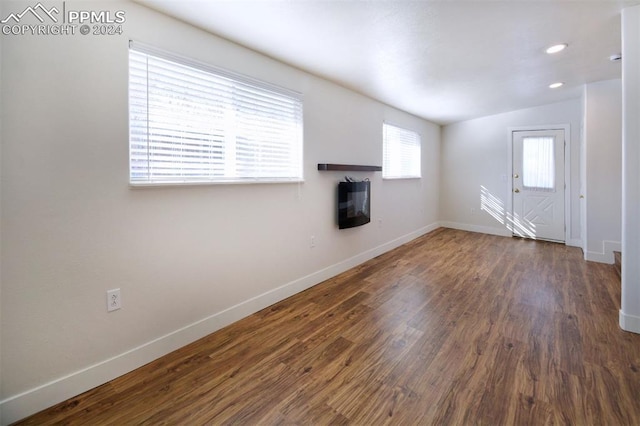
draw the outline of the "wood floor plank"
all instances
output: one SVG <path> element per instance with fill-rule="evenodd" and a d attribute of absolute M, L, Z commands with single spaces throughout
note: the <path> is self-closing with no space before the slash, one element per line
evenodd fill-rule
<path fill-rule="evenodd" d="M 208 425 L 213 424 L 307 425 L 387 424 L 462 425 L 640 425 L 640 335 L 624 332 L 617 326 L 621 284 L 613 266 L 583 261 L 582 250 L 558 244 L 480 234 L 447 229 L 439 229 L 231 325 L 113 381 L 21 421 L 21 425 L 88 424 Z"/>

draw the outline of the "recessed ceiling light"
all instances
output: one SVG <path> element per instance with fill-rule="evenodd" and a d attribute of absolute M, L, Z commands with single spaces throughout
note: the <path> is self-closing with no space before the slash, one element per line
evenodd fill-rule
<path fill-rule="evenodd" d="M 551 85 L 550 83 L 549 88 L 554 89 L 558 88 L 564 85 L 564 83 L 562 82 L 557 82 L 552 84 Z"/>
<path fill-rule="evenodd" d="M 551 54 L 557 53 L 563 50 L 567 47 L 568 47 L 568 44 L 556 44 L 558 45 L 554 45 L 546 49 L 546 53 Z"/>

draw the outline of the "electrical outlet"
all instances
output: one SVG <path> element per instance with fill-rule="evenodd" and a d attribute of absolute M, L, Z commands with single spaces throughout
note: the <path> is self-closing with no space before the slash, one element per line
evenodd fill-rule
<path fill-rule="evenodd" d="M 121 293 L 119 287 L 118 289 L 114 289 L 107 291 L 107 311 L 110 312 L 121 308 Z"/>
<path fill-rule="evenodd" d="M 311 236 L 310 239 L 310 247 L 313 248 L 316 246 L 316 241 L 315 236 Z"/>
<path fill-rule="evenodd" d="M 383 219 L 382 221 L 382 219 L 378 219 L 378 228 L 382 228 Z"/>

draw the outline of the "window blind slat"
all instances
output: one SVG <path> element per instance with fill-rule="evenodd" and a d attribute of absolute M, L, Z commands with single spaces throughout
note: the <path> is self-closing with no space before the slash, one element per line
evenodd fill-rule
<path fill-rule="evenodd" d="M 261 181 L 297 181 L 302 180 L 302 103 L 300 98 L 285 90 L 224 71 L 213 69 L 170 55 L 158 55 L 146 48 L 137 49 L 134 43 L 130 49 L 129 97 L 130 113 L 130 179 L 131 183 Z"/>

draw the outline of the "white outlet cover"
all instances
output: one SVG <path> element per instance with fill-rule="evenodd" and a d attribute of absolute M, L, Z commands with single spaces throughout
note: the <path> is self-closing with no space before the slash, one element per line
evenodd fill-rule
<path fill-rule="evenodd" d="M 121 293 L 119 287 L 118 289 L 114 289 L 107 291 L 107 311 L 110 312 L 116 310 L 121 309 L 122 305 L 121 304 Z"/>

